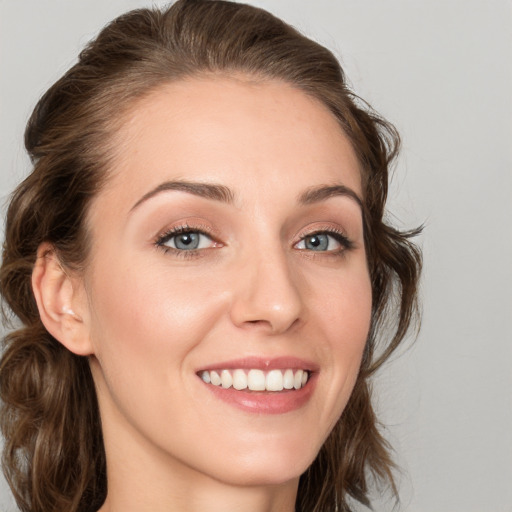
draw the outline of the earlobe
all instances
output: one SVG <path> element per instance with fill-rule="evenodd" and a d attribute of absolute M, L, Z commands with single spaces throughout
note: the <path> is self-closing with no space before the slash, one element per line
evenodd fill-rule
<path fill-rule="evenodd" d="M 89 355 L 93 353 L 85 316 L 86 307 L 81 281 L 77 278 L 71 277 L 63 267 L 53 247 L 48 243 L 43 243 L 38 249 L 37 257 L 32 274 L 32 286 L 41 319 L 45 327 L 50 334 L 72 352 L 78 355 Z"/>

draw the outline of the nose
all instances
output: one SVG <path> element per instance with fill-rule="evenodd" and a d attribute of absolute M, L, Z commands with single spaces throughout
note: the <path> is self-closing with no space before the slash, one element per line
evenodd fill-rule
<path fill-rule="evenodd" d="M 246 329 L 258 329 L 269 334 L 279 334 L 287 331 L 302 320 L 303 308 L 303 301 L 296 277 L 292 271 L 285 255 L 279 253 L 270 255 L 266 252 L 262 254 L 252 254 L 250 258 L 244 262 L 239 271 L 234 295 L 230 313 L 232 322 L 238 327 Z"/>

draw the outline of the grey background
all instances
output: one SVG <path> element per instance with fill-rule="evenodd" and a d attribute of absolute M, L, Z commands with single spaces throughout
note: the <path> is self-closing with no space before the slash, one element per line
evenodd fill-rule
<path fill-rule="evenodd" d="M 340 58 L 356 91 L 396 125 L 403 136 L 403 151 L 393 182 L 390 206 L 399 226 L 412 227 L 425 221 L 426 227 L 422 240 L 426 265 L 422 286 L 424 313 L 422 331 L 414 345 L 385 366 L 375 383 L 378 406 L 401 468 L 400 486 L 402 510 L 417 512 L 512 512 L 512 291 L 512 92 L 512 2 L 508 0 L 315 0 L 254 0 L 255 4 L 265 7 L 332 49 Z M 72 64 L 79 50 L 108 20 L 126 10 L 149 3 L 141 0 L 0 0 L 0 194 L 3 205 L 9 192 L 29 169 L 21 144 L 24 124 L 39 95 Z M 15 511 L 5 484 L 0 482 L 0 511 Z M 389 510 L 389 504 L 381 503 L 376 510 Z"/>

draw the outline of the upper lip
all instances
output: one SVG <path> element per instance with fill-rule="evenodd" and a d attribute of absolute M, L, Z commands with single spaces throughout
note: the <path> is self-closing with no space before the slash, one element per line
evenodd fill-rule
<path fill-rule="evenodd" d="M 198 369 L 198 372 L 205 371 L 229 369 L 259 369 L 263 370 L 284 369 L 299 369 L 306 370 L 310 372 L 314 372 L 318 370 L 319 366 L 311 361 L 291 356 L 282 356 L 278 357 L 247 357 L 209 364 Z"/>

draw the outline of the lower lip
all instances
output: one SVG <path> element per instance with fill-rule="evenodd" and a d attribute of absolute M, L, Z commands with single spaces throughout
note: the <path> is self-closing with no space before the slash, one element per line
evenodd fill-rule
<path fill-rule="evenodd" d="M 314 374 L 309 377 L 307 384 L 302 388 L 298 390 L 285 390 L 278 392 L 250 392 L 242 390 L 236 390 L 232 387 L 227 389 L 200 381 L 217 397 L 230 405 L 251 413 L 268 414 L 282 414 L 293 411 L 302 407 L 306 404 L 311 397 L 315 387 L 317 374 Z"/>

